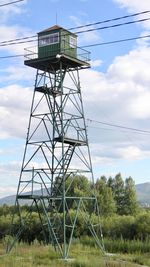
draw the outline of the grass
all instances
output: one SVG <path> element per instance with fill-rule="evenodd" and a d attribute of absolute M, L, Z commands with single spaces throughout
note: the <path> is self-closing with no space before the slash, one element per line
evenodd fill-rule
<path fill-rule="evenodd" d="M 145 265 L 150 266 L 150 253 L 144 253 L 138 252 L 140 253 L 129 254 L 125 253 L 115 254 L 111 256 L 103 257 L 98 248 L 96 247 L 86 239 L 87 240 L 80 241 L 78 240 L 73 242 L 73 244 L 70 253 L 72 260 L 66 261 L 59 259 L 59 255 L 55 252 L 51 246 L 46 246 L 40 245 L 37 241 L 33 245 L 21 244 L 17 244 L 16 246 L 9 255 L 2 255 L 4 251 L 1 243 L 0 248 L 0 254 L 1 252 L 0 261 L 0 267 L 105 267 L 136 267 L 140 265 Z"/>
<path fill-rule="evenodd" d="M 144 253 L 150 252 L 150 240 L 145 240 L 144 242 L 140 240 L 129 240 L 119 239 L 115 240 L 108 239 L 104 240 L 106 249 L 106 250 L 112 253 L 130 253 L 130 254 L 137 253 L 143 254 Z"/>

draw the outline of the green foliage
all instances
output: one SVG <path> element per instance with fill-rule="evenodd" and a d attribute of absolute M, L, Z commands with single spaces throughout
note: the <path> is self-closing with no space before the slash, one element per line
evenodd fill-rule
<path fill-rule="evenodd" d="M 103 175 L 101 178 L 97 180 L 95 184 L 96 194 L 101 215 L 108 216 L 109 216 L 115 213 L 116 211 L 116 206 L 115 201 L 113 197 L 112 189 L 107 185 L 107 180 Z"/>
<path fill-rule="evenodd" d="M 114 199 L 116 204 L 117 214 L 122 215 L 134 215 L 138 213 L 139 209 L 135 187 L 134 181 L 133 181 L 132 177 L 126 178 L 125 181 L 125 183 L 120 173 L 118 173 L 113 180 L 112 176 L 108 179 L 107 184 L 112 190 Z"/>
<path fill-rule="evenodd" d="M 91 185 L 89 181 L 86 177 L 82 175 L 82 176 L 77 175 L 75 176 L 70 176 L 67 180 L 66 182 L 67 196 L 81 197 L 85 197 L 90 196 L 91 192 Z"/>
<path fill-rule="evenodd" d="M 134 214 L 133 215 L 137 213 L 139 209 L 138 202 L 137 204 L 137 199 L 135 187 L 135 184 L 132 178 L 130 177 L 128 178 L 126 178 L 125 183 L 124 200 L 124 214 L 129 215 L 130 213 L 130 215 Z"/>
<path fill-rule="evenodd" d="M 92 192 L 92 188 L 91 184 L 87 178 L 88 177 L 86 177 L 82 175 L 78 176 L 80 175 L 73 176 L 72 175 L 67 178 L 65 186 L 66 186 L 66 196 L 69 197 L 86 197 L 91 196 Z M 60 184 L 60 182 L 59 177 L 58 177 L 55 182 L 54 187 L 55 185 L 55 191 L 59 194 L 62 190 L 62 184 Z M 71 198 L 67 204 L 69 209 L 72 209 L 76 207 L 76 204 L 73 199 L 71 201 Z M 59 211 L 61 212 L 63 211 L 63 207 L 62 204 L 58 203 L 56 203 L 58 209 L 59 206 Z M 90 208 L 88 201 L 85 204 L 85 205 L 89 210 Z"/>
<path fill-rule="evenodd" d="M 122 238 L 118 239 L 104 239 L 104 243 L 105 245 L 106 251 L 109 251 L 111 253 L 129 253 L 127 254 L 139 253 L 143 254 L 144 253 L 150 252 L 150 240 L 145 241 L 147 242 L 143 242 L 140 240 L 126 240 Z"/>
<path fill-rule="evenodd" d="M 114 186 L 113 191 L 115 202 L 116 200 L 117 213 L 122 215 L 123 213 L 124 215 L 124 199 L 125 193 L 124 182 L 120 173 L 116 175 L 114 179 Z"/>
<path fill-rule="evenodd" d="M 139 209 L 137 202 L 134 183 L 131 177 L 127 178 L 124 182 L 120 173 L 113 178 L 109 176 L 108 180 L 104 175 L 97 180 L 94 187 L 85 176 L 69 176 L 66 182 L 67 196 L 85 197 L 96 194 L 100 211 L 102 227 L 104 236 L 115 239 L 121 238 L 129 240 L 136 239 L 147 240 L 147 238 L 150 234 L 150 228 L 149 224 L 150 220 L 150 212 L 146 211 L 138 215 Z M 19 229 L 20 222 L 16 208 L 5 205 L 0 210 L 0 239 L 2 240 L 5 236 L 10 234 L 10 228 L 12 234 L 15 234 Z M 20 239 L 24 242 L 32 243 L 36 238 L 39 242 L 43 242 L 44 238 L 44 232 L 42 228 L 39 216 L 34 206 L 30 217 L 26 220 L 25 231 L 21 234 Z M 90 235 L 89 229 L 85 224 L 85 218 L 91 217 L 93 225 L 99 225 L 99 219 L 97 214 L 93 213 L 92 201 L 84 200 L 84 207 L 82 204 L 77 219 L 76 226 L 74 230 L 74 237 L 78 238 L 81 236 Z M 67 204 L 69 211 L 66 217 L 66 224 L 69 225 L 71 221 L 74 221 L 76 214 L 77 202 L 71 198 Z M 63 218 L 61 200 L 59 202 L 54 204 L 60 207 L 59 211 L 55 220 L 55 227 L 60 226 Z M 22 216 L 26 218 L 26 213 L 28 213 L 31 207 L 23 206 L 21 209 Z M 71 228 L 68 228 L 67 233 L 69 239 L 71 232 Z M 13 213 L 15 216 L 13 227 L 11 223 Z M 48 230 L 45 234 L 48 242 L 49 235 Z M 45 216 L 40 208 L 41 218 Z M 52 211 L 48 211 L 50 216 L 54 215 Z"/>
<path fill-rule="evenodd" d="M 148 237 L 149 240 L 150 236 L 150 212 L 146 212 L 146 213 L 143 214 L 143 213 L 136 217 L 136 234 L 137 238 L 139 238 L 144 241 L 145 239 L 146 241 Z"/>
<path fill-rule="evenodd" d="M 131 216 L 124 216 L 126 215 L 120 216 L 116 215 L 107 218 L 103 218 L 102 221 L 102 228 L 104 237 L 108 237 L 114 239 L 122 238 L 131 240 L 132 239 L 136 238 L 136 234 L 135 227 L 136 221 L 135 217 Z"/>
<path fill-rule="evenodd" d="M 126 177 L 125 183 L 120 173 L 118 173 L 114 178 L 110 177 L 108 179 L 104 176 L 102 176 L 96 181 L 95 185 L 96 193 L 100 210 L 101 211 L 101 215 L 108 216 L 112 215 L 116 213 L 120 215 L 135 215 L 139 211 L 139 207 L 136 194 L 134 181 L 131 177 L 127 178 Z"/>

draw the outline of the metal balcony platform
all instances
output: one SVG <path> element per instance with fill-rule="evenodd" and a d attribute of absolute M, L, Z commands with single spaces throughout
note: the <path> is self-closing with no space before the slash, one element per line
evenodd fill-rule
<path fill-rule="evenodd" d="M 80 146 L 87 145 L 87 143 L 85 141 L 81 140 L 74 139 L 66 137 L 58 136 L 60 137 L 55 138 L 54 141 L 61 142 L 62 143 L 63 141 L 66 145 L 67 144 L 74 146 Z"/>
<path fill-rule="evenodd" d="M 70 57 L 66 55 L 61 55 L 61 57 L 62 58 L 58 59 L 55 57 L 38 58 L 32 59 L 26 59 L 24 62 L 25 65 L 32 67 L 36 69 L 39 69 L 45 71 L 45 70 L 48 72 L 52 72 L 56 71 L 60 69 L 60 61 L 62 65 L 62 69 L 70 68 L 71 69 L 77 68 L 90 67 L 90 65 L 88 62 L 80 60 L 79 59 Z"/>
<path fill-rule="evenodd" d="M 61 94 L 61 91 L 56 88 L 57 89 L 53 88 L 50 88 L 46 86 L 38 86 L 40 87 L 35 87 L 35 91 L 42 93 L 51 95 L 55 95 L 56 96 Z"/>

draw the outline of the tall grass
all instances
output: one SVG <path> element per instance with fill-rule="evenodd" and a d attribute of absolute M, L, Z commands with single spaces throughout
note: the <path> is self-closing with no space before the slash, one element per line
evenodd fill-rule
<path fill-rule="evenodd" d="M 105 238 L 104 241 L 104 245 L 106 252 L 113 253 L 126 253 L 130 254 L 135 253 L 150 253 L 150 239 L 148 238 L 144 241 L 138 239 L 136 240 L 126 240 L 122 238 L 114 239 Z M 77 241 L 74 242 L 79 242 L 85 245 L 92 247 L 96 247 L 95 242 L 93 239 L 87 236 L 83 237 Z"/>
<path fill-rule="evenodd" d="M 9 255 L 1 256 L 0 259 L 0 267 L 134 267 L 138 266 L 134 263 L 147 264 L 148 267 L 150 264 L 149 257 L 150 259 L 150 253 L 144 257 L 144 253 L 140 252 L 137 254 L 122 254 L 103 257 L 100 251 L 94 244 L 91 238 L 86 237 L 81 240 L 74 240 L 70 252 L 71 260 L 67 261 L 61 260 L 59 259 L 59 255 L 55 252 L 51 246 L 46 246 L 40 245 L 38 241 L 36 241 L 31 245 L 21 243 L 16 246 Z M 117 246 L 117 240 L 114 246 L 118 251 L 123 249 L 123 245 L 125 245 L 121 239 Z M 113 248 L 114 241 L 109 240 L 105 241 L 105 245 L 110 248 L 109 253 Z M 137 251 L 141 245 L 140 241 L 137 247 Z M 1 252 L 2 245 L 0 245 L 0 250 Z"/>
<path fill-rule="evenodd" d="M 132 240 L 116 239 L 118 240 L 105 239 L 104 241 L 106 250 L 112 253 L 127 253 L 131 254 L 136 253 L 145 253 L 150 252 L 150 240 L 145 240 L 144 242 L 140 240 Z"/>

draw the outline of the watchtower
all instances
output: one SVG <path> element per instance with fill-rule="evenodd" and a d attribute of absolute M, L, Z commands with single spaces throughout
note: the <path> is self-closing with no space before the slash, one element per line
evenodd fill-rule
<path fill-rule="evenodd" d="M 77 57 L 77 36 L 74 34 L 56 25 L 55 26 L 38 33 L 38 57 L 41 58 L 49 56 L 47 55 L 55 56 L 59 53 L 62 53 L 66 55 L 71 56 L 75 58 Z"/>
<path fill-rule="evenodd" d="M 69 251 L 79 215 L 83 217 L 85 228 L 91 233 L 99 247 L 103 249 L 100 239 L 101 235 L 99 222 L 94 226 L 91 219 L 93 212 L 99 217 L 99 211 L 97 201 L 94 190 L 94 181 L 86 128 L 79 75 L 79 70 L 90 67 L 89 59 L 89 52 L 77 47 L 77 36 L 61 27 L 56 25 L 38 33 L 38 47 L 34 47 L 25 49 L 25 65 L 35 68 L 37 71 L 32 102 L 25 148 L 16 199 L 16 205 L 20 220 L 20 226 L 17 232 L 15 240 L 20 238 L 27 225 L 26 220 L 28 221 L 32 213 L 32 209 L 37 210 L 41 227 L 41 232 L 46 243 L 51 243 L 60 254 L 63 259 L 67 259 L 69 255 Z M 79 182 L 84 180 L 84 174 L 89 179 L 91 187 L 87 192 L 81 195 L 79 188 L 83 187 Z M 30 203 L 30 208 L 26 216 L 22 216 L 21 205 L 23 201 Z M 13 247 L 14 241 L 7 250 L 9 250 Z M 73 187 L 76 182 L 76 188 Z"/>

